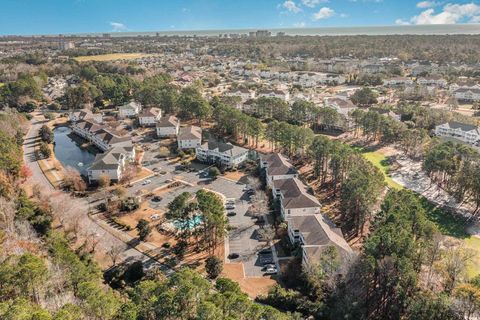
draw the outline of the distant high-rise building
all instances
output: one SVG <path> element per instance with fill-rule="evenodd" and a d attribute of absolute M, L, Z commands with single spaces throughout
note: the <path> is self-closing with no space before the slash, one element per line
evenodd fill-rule
<path fill-rule="evenodd" d="M 279 37 L 284 37 L 286 35 L 285 32 L 277 32 L 276 36 Z"/>
<path fill-rule="evenodd" d="M 75 44 L 73 42 L 69 41 L 60 41 L 59 45 L 59 49 L 63 51 L 76 48 L 75 47 Z"/>
<path fill-rule="evenodd" d="M 256 37 L 259 38 L 269 37 L 271 36 L 271 32 L 267 30 L 258 30 L 256 33 Z"/>
<path fill-rule="evenodd" d="M 111 36 L 111 34 L 107 33 L 103 33 L 102 37 L 103 36 L 105 38 L 110 38 Z"/>

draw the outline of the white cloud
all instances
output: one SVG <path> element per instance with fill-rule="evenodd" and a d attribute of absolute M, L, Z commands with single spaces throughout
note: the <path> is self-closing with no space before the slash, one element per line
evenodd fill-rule
<path fill-rule="evenodd" d="M 290 0 L 286 0 L 282 5 L 282 7 L 286 9 L 291 12 L 296 13 L 297 13 L 303 10 L 299 7 L 297 5 L 294 1 Z"/>
<path fill-rule="evenodd" d="M 473 22 L 478 21 L 480 14 L 480 6 L 473 3 L 467 4 L 448 4 L 443 7 L 443 11 L 436 13 L 434 9 L 430 8 L 422 12 L 418 15 L 411 18 L 410 22 L 414 24 L 453 24 L 461 22 Z"/>
<path fill-rule="evenodd" d="M 396 21 L 395 19 L 395 24 L 400 25 L 410 25 L 410 22 L 406 21 L 402 19 L 397 19 Z"/>
<path fill-rule="evenodd" d="M 328 7 L 322 7 L 318 12 L 313 15 L 314 20 L 319 20 L 326 19 L 332 17 L 335 13 L 336 12 L 332 9 Z"/>
<path fill-rule="evenodd" d="M 293 26 L 295 28 L 302 28 L 306 27 L 306 23 L 304 22 L 297 22 L 299 23 L 294 23 Z"/>
<path fill-rule="evenodd" d="M 115 32 L 126 31 L 127 29 L 126 25 L 122 23 L 118 22 L 110 22 L 110 26 L 112 27 L 112 31 Z"/>
<path fill-rule="evenodd" d="M 436 6 L 437 4 L 436 2 L 432 1 L 420 1 L 422 2 L 418 2 L 416 6 L 418 8 L 431 8 Z"/>
<path fill-rule="evenodd" d="M 328 0 L 302 0 L 302 4 L 308 7 L 313 8 L 317 6 L 318 4 L 323 3 L 327 3 L 330 1 Z"/>

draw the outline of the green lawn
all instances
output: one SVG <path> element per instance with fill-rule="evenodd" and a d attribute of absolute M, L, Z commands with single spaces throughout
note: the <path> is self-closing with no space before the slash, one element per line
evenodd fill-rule
<path fill-rule="evenodd" d="M 466 231 L 467 222 L 462 219 L 455 218 L 453 215 L 437 207 L 422 196 L 421 201 L 423 206 L 426 210 L 427 216 L 438 228 L 443 235 L 450 236 L 463 241 L 466 248 L 473 250 L 477 254 L 467 268 L 467 273 L 470 278 L 480 274 L 480 238 L 471 236 Z"/>
<path fill-rule="evenodd" d="M 471 237 L 466 230 L 467 222 L 465 220 L 457 218 L 450 213 L 438 207 L 427 199 L 425 197 L 419 196 L 421 202 L 426 212 L 428 219 L 434 223 L 442 234 L 460 239 L 466 239 Z"/>
<path fill-rule="evenodd" d="M 354 147 L 354 149 L 362 153 L 363 156 L 375 166 L 381 170 L 385 177 L 385 181 L 390 188 L 398 190 L 403 189 L 403 186 L 397 183 L 391 178 L 388 176 L 389 166 L 387 162 L 388 157 L 381 153 L 377 151 L 368 151 L 364 148 L 358 147 Z"/>
<path fill-rule="evenodd" d="M 470 279 L 471 278 L 472 278 L 479 274 L 480 274 L 480 238 L 476 237 L 470 237 L 464 240 L 466 248 L 473 250 L 476 254 L 476 255 L 473 259 L 473 260 L 467 268 L 467 273 Z"/>

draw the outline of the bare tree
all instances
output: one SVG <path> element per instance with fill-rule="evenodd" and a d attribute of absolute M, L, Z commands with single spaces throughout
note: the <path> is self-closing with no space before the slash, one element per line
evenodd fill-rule
<path fill-rule="evenodd" d="M 67 221 L 69 221 L 72 215 L 73 206 L 72 199 L 66 194 L 62 192 L 58 193 L 59 192 L 50 194 L 50 201 L 52 209 L 52 213 L 55 218 L 57 218 L 60 223 L 60 226 L 64 226 Z"/>
<path fill-rule="evenodd" d="M 73 191 L 85 191 L 86 189 L 86 184 L 85 182 L 80 175 L 78 171 L 73 168 L 69 167 L 67 167 L 64 171 L 64 178 L 63 182 L 66 189 Z"/>
<path fill-rule="evenodd" d="M 75 218 L 74 216 L 71 226 L 71 230 L 74 236 L 74 238 L 75 240 L 79 238 L 80 230 L 81 230 L 81 226 L 80 219 L 82 219 L 78 216 L 76 216 Z"/>
<path fill-rule="evenodd" d="M 0 228 L 6 231 L 11 234 L 14 230 L 14 223 L 16 210 L 15 209 L 15 205 L 13 201 L 9 201 L 4 198 L 0 198 Z"/>
<path fill-rule="evenodd" d="M 444 284 L 445 292 L 450 293 L 454 288 L 458 282 L 462 280 L 466 273 L 466 268 L 469 263 L 473 260 L 475 256 L 475 252 L 470 249 L 466 248 L 462 246 L 449 246 L 445 251 L 441 263 L 440 270 L 444 276 Z"/>
<path fill-rule="evenodd" d="M 116 264 L 121 255 L 126 248 L 123 244 L 123 246 L 118 245 L 114 245 L 107 253 L 110 258 L 112 261 L 113 267 L 117 265 Z"/>
<path fill-rule="evenodd" d="M 95 233 L 91 233 L 87 238 L 90 244 L 90 253 L 94 253 L 98 244 L 99 244 L 100 240 L 102 236 Z"/>

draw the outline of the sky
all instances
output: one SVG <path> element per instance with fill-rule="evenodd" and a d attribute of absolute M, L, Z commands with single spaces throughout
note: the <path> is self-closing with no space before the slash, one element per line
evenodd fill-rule
<path fill-rule="evenodd" d="M 392 0 L 0 0 L 0 35 L 17 34 L 27 35 L 38 34 L 113 32 L 172 31 L 189 30 L 232 29 L 329 27 L 435 24 L 480 23 L 480 2 L 458 0 L 444 1 Z"/>

